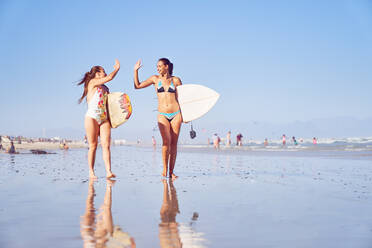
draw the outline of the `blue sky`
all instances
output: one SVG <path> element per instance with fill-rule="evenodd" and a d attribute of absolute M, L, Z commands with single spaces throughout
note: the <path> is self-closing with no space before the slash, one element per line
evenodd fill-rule
<path fill-rule="evenodd" d="M 210 112 L 194 124 L 213 133 L 212 127 L 222 132 L 223 123 L 229 123 L 231 129 L 244 123 L 261 122 L 279 124 L 319 119 L 349 117 L 363 120 L 371 118 L 372 90 L 372 1 L 159 1 L 2 1 L 0 3 L 0 68 L 2 88 L 0 102 L 3 109 L 0 125 L 0 133 L 14 135 L 41 136 L 44 127 L 47 135 L 56 135 L 56 130 L 72 129 L 84 136 L 83 123 L 86 105 L 76 103 L 83 89 L 74 85 L 93 65 L 101 65 L 110 73 L 116 57 L 121 61 L 121 70 L 115 79 L 108 84 L 111 91 L 126 91 L 132 99 L 134 111 L 130 121 L 113 132 L 114 138 L 147 138 L 156 124 L 156 97 L 153 89 L 133 90 L 133 65 L 140 57 L 144 65 L 139 75 L 142 80 L 156 73 L 157 58 L 168 57 L 174 64 L 174 74 L 180 77 L 184 83 L 199 83 L 214 89 L 221 94 L 220 100 Z M 184 126 L 183 134 L 188 134 L 188 127 Z"/>

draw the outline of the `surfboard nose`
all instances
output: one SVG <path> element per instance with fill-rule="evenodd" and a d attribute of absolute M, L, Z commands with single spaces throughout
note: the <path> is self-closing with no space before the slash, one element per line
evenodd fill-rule
<path fill-rule="evenodd" d="M 185 123 L 192 121 L 201 117 L 211 110 L 216 103 L 220 96 L 220 94 L 213 90 L 205 86 L 197 84 L 185 84 L 177 87 L 178 97 L 178 101 L 180 106 L 183 119 Z"/>

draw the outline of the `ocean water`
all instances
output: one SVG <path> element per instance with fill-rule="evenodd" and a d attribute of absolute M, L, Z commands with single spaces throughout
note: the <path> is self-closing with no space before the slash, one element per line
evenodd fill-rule
<path fill-rule="evenodd" d="M 13 155 L 0 153 L 0 247 L 97 247 L 105 245 L 109 247 L 151 247 L 354 247 L 372 247 L 372 217 L 369 212 L 372 201 L 372 160 L 356 151 L 311 149 L 289 151 L 284 147 L 282 151 L 254 150 L 248 146 L 241 148 L 230 148 L 217 151 L 210 147 L 180 146 L 175 172 L 180 177 L 173 182 L 161 178 L 161 153 L 159 148 L 131 146 L 116 146 L 112 148 L 112 167 L 118 177 L 116 182 L 106 180 L 100 148 L 97 152 L 96 172 L 100 179 L 94 182 L 88 180 L 87 149 L 73 149 L 46 155 L 23 154 Z"/>
<path fill-rule="evenodd" d="M 349 138 L 322 138 L 317 140 L 317 144 L 314 145 L 312 139 L 307 139 L 297 140 L 298 144 L 296 145 L 291 140 L 287 139 L 286 145 L 282 145 L 282 140 L 270 140 L 267 146 L 264 145 L 263 141 L 253 140 L 249 140 L 243 143 L 243 146 L 237 146 L 233 144 L 227 147 L 224 142 L 221 142 L 220 147 L 220 152 L 224 152 L 232 154 L 237 153 L 251 155 L 258 155 L 271 156 L 275 153 L 275 156 L 286 156 L 290 154 L 290 156 L 305 156 L 328 157 L 335 157 L 353 159 L 365 159 L 369 160 L 372 159 L 372 137 L 351 137 Z M 196 152 L 200 151 L 207 152 L 214 146 L 211 144 L 182 144 L 181 147 L 185 150 L 192 150 L 193 148 Z"/>

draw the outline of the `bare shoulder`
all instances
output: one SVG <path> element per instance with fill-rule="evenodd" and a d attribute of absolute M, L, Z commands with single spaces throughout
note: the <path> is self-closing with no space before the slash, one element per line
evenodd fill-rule
<path fill-rule="evenodd" d="M 153 75 L 150 77 L 149 78 L 148 80 L 153 82 L 152 83 L 156 84 L 156 83 L 158 80 L 159 76 L 157 75 Z"/>
<path fill-rule="evenodd" d="M 182 82 L 180 78 L 175 76 L 173 76 L 173 81 L 176 86 L 182 85 Z"/>
<path fill-rule="evenodd" d="M 88 91 L 92 90 L 97 86 L 95 85 L 96 79 L 91 79 L 88 84 L 88 88 L 87 86 L 88 90 Z"/>

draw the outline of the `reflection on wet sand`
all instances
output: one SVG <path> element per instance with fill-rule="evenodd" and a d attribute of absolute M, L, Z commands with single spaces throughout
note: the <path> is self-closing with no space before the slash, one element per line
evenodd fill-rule
<path fill-rule="evenodd" d="M 178 202 L 177 197 L 176 191 L 171 179 L 169 182 L 169 188 L 168 185 L 167 180 L 163 179 L 163 203 L 160 211 L 161 221 L 159 225 L 159 231 L 160 247 L 183 247 L 181 242 L 178 228 L 178 224 L 176 221 L 176 216 L 179 212 Z"/>
<path fill-rule="evenodd" d="M 95 198 L 94 180 L 90 180 L 89 185 L 88 194 L 86 202 L 86 209 L 84 214 L 81 218 L 80 226 L 82 239 L 83 239 L 84 247 L 119 247 L 132 248 L 136 247 L 134 240 L 128 233 L 122 231 L 120 227 L 113 225 L 113 219 L 111 210 L 112 202 L 112 188 L 115 182 L 116 181 L 111 180 L 107 180 L 104 202 L 100 208 L 98 214 L 96 214 L 96 210 L 94 207 L 94 196 Z"/>
<path fill-rule="evenodd" d="M 180 223 L 180 224 L 176 222 L 176 215 L 180 213 L 177 196 L 176 190 L 171 179 L 168 181 L 164 179 L 163 182 L 163 202 L 160 211 L 161 222 L 159 225 L 159 233 L 160 245 L 162 248 L 175 247 L 175 248 L 182 247 L 186 248 L 190 247 L 199 248 L 205 247 L 203 244 L 205 241 L 202 235 L 204 234 L 195 232 L 192 226 L 195 223 L 199 216 L 197 212 L 194 213 L 189 224 Z"/>

